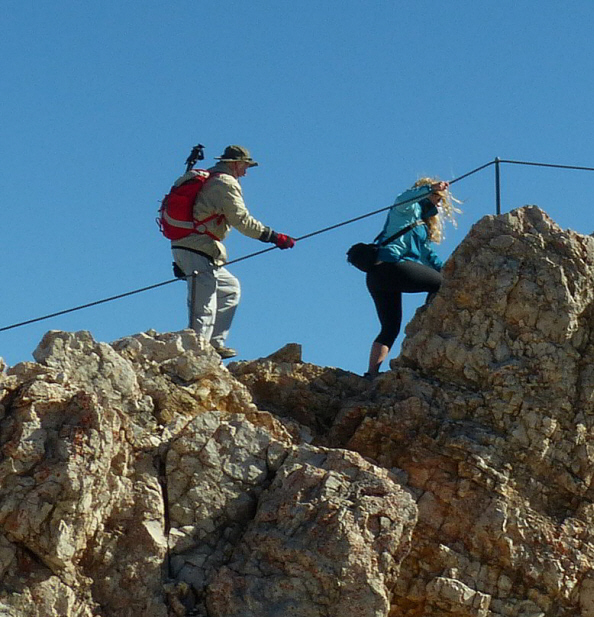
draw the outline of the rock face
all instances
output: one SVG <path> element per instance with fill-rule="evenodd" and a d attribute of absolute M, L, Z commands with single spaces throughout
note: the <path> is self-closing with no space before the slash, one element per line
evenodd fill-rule
<path fill-rule="evenodd" d="M 355 452 L 313 446 L 296 437 L 302 430 L 293 420 L 280 421 L 256 408 L 247 389 L 227 372 L 212 349 L 201 344 L 192 331 L 173 334 L 144 333 L 109 345 L 96 343 L 88 333 L 49 332 L 34 354 L 38 363 L 19 364 L 2 377 L 0 492 L 0 614 L 13 616 L 70 616 L 165 617 L 169 615 L 321 615 L 351 607 L 361 615 L 386 615 L 402 559 L 407 553 L 417 512 L 413 499 L 390 472 L 366 461 Z"/>
<path fill-rule="evenodd" d="M 48 332 L 34 354 L 36 362 L 18 364 L 0 375 L 0 617 L 160 617 L 198 615 L 213 617 L 466 617 L 594 617 L 594 238 L 559 229 L 538 207 L 529 207 L 478 222 L 445 266 L 443 290 L 410 322 L 400 358 L 373 383 L 341 370 L 302 363 L 299 346 L 291 345 L 265 359 L 222 366 L 215 352 L 189 331 L 167 334 L 143 333 L 108 344 L 95 342 L 89 333 Z"/>

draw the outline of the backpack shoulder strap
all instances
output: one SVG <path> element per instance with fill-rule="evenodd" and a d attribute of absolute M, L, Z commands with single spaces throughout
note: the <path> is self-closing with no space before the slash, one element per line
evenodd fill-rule
<path fill-rule="evenodd" d="M 420 225 L 425 224 L 425 220 L 421 219 L 401 229 L 397 232 L 382 242 L 378 244 L 379 248 L 385 246 L 403 235 L 404 235 L 416 227 Z M 379 237 L 379 234 L 374 241 L 374 244 Z"/>

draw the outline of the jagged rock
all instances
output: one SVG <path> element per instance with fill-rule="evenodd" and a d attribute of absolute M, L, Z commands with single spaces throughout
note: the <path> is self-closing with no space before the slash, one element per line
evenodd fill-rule
<path fill-rule="evenodd" d="M 21 617 L 319 616 L 430 617 L 594 617 L 594 287 L 594 238 L 559 229 L 540 209 L 529 207 L 478 222 L 445 266 L 443 290 L 409 323 L 401 356 L 391 363 L 393 369 L 371 383 L 349 372 L 303 363 L 299 345 L 291 344 L 264 359 L 223 366 L 217 354 L 191 331 L 137 334 L 109 345 L 95 342 L 89 333 L 48 332 L 30 361 L 0 371 L 0 616 Z"/>
<path fill-rule="evenodd" d="M 301 345 L 294 343 L 289 343 L 282 348 L 269 355 L 266 359 L 276 363 L 285 363 L 283 362 L 294 364 L 302 362 L 302 349 Z"/>
<path fill-rule="evenodd" d="M 292 418 L 317 434 L 322 434 L 331 426 L 345 399 L 351 399 L 369 388 L 369 383 L 361 377 L 337 368 L 321 367 L 301 361 L 301 355 L 292 357 L 294 361 L 287 361 L 286 347 L 266 358 L 249 362 L 237 362 L 229 364 L 229 369 L 240 382 L 246 385 L 253 396 L 258 408 L 267 410 L 277 415 Z"/>
<path fill-rule="evenodd" d="M 311 408 L 328 400 L 342 401 L 332 414 L 333 424 L 314 438 L 318 443 L 355 450 L 396 474 L 416 498 L 419 516 L 410 553 L 403 563 L 392 601 L 391 617 L 488 614 L 493 616 L 544 615 L 552 617 L 594 613 L 591 579 L 594 568 L 594 461 L 593 418 L 594 394 L 594 238 L 559 229 L 539 208 L 527 207 L 499 217 L 487 217 L 476 224 L 444 268 L 445 283 L 431 304 L 420 309 L 407 328 L 401 356 L 392 362 L 392 370 L 375 381 L 372 387 L 347 394 L 337 386 L 317 397 L 314 368 L 304 365 L 285 372 L 284 383 L 298 380 L 303 399 L 312 398 Z M 237 377 L 255 392 L 256 399 L 288 403 L 276 413 L 292 415 L 295 408 L 277 376 L 279 368 L 261 361 L 240 367 Z"/>
<path fill-rule="evenodd" d="M 436 577 L 426 586 L 427 600 L 428 604 L 443 613 L 455 613 L 461 615 L 466 615 L 480 617 L 487 617 L 491 596 L 476 591 L 457 580 L 445 577 Z"/>
<path fill-rule="evenodd" d="M 327 450 L 275 441 L 267 432 L 235 416 L 222 420 L 220 414 L 207 414 L 196 418 L 172 444 L 167 459 L 171 530 L 170 538 L 172 575 L 192 587 L 199 605 L 205 593 L 209 616 L 270 615 L 323 615 L 327 610 L 351 607 L 359 615 L 385 615 L 389 607 L 389 590 L 394 584 L 400 562 L 406 553 L 416 516 L 414 502 L 390 477 L 389 473 L 363 461 L 359 455 L 341 450 Z"/>
<path fill-rule="evenodd" d="M 216 406 L 223 411 L 243 408 L 253 416 L 258 415 L 245 388 L 230 378 L 211 350 L 204 350 L 195 336 L 187 332 L 166 335 L 144 334 L 119 341 L 113 346 L 95 342 L 89 333 L 49 332 L 33 355 L 40 364 L 26 363 L 12 367 L 2 381 L 4 416 L 0 430 L 2 458 L 0 462 L 0 527 L 2 531 L 2 568 L 5 593 L 0 595 L 2 602 L 25 615 L 142 615 L 158 617 L 167 615 L 163 582 L 168 550 L 162 482 L 161 451 L 191 416 Z M 47 607 L 39 610 L 30 596 L 39 578 L 57 581 L 68 589 L 55 595 L 73 598 L 71 605 L 62 600 L 60 610 L 49 611 L 56 583 L 43 592 Z M 175 406 L 168 397 L 186 403 L 172 410 L 172 423 L 163 424 L 164 406 Z M 277 422 L 276 433 L 287 434 Z"/>
<path fill-rule="evenodd" d="M 213 350 L 189 331 L 168 334 L 144 333 L 109 344 L 96 343 L 88 332 L 70 333 L 54 331 L 47 334 L 33 354 L 37 362 L 21 363 L 0 376 L 3 416 L 0 423 L 0 606 L 6 615 L 44 617 L 166 617 L 170 615 L 206 614 L 215 615 L 246 614 L 242 602 L 254 607 L 254 614 L 283 614 L 288 599 L 312 615 L 322 614 L 328 606 L 356 598 L 367 607 L 361 614 L 377 615 L 377 606 L 389 607 L 389 596 L 415 524 L 416 505 L 387 472 L 346 451 L 315 448 L 300 438 L 308 434 L 294 422 L 257 409 L 246 387 L 232 377 Z M 278 586 L 264 610 L 258 595 L 273 571 Z M 306 552 L 311 569 L 295 584 Z M 310 603 L 310 586 L 318 585 L 315 603 Z M 256 553 L 259 559 L 260 577 L 252 573 Z M 314 564 L 325 562 L 323 578 Z M 273 525 L 277 535 L 263 542 Z M 235 591 L 228 597 L 221 590 L 227 586 Z M 251 588 L 239 592 L 249 579 Z M 352 582 L 342 590 L 340 580 Z"/>

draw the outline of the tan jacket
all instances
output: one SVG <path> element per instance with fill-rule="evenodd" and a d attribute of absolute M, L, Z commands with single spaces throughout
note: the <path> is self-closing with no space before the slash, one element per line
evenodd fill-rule
<path fill-rule="evenodd" d="M 269 228 L 251 216 L 243 200 L 241 187 L 239 181 L 233 176 L 225 163 L 220 162 L 208 171 L 212 174 L 198 195 L 193 209 L 194 219 L 201 222 L 213 214 L 224 215 L 205 224 L 205 229 L 219 240 L 217 240 L 206 234 L 199 234 L 193 233 L 186 237 L 179 240 L 172 241 L 172 248 L 183 247 L 200 251 L 211 256 L 216 265 L 223 265 L 227 260 L 227 252 L 222 242 L 229 233 L 231 228 L 235 228 L 246 236 L 257 239 Z M 191 177 L 189 173 L 183 175 L 174 184 L 178 186 Z"/>

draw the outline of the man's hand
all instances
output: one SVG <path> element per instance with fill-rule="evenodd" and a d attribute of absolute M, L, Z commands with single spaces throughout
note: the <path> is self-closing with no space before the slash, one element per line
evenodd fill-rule
<path fill-rule="evenodd" d="M 259 239 L 263 242 L 267 242 L 275 244 L 279 248 L 284 249 L 293 248 L 295 244 L 295 240 L 289 236 L 285 234 L 278 233 L 274 231 L 267 227 L 261 235 Z"/>
<path fill-rule="evenodd" d="M 277 247 L 281 249 L 287 249 L 295 247 L 295 240 L 286 234 L 278 233 L 273 234 L 276 236 L 273 240 Z"/>

